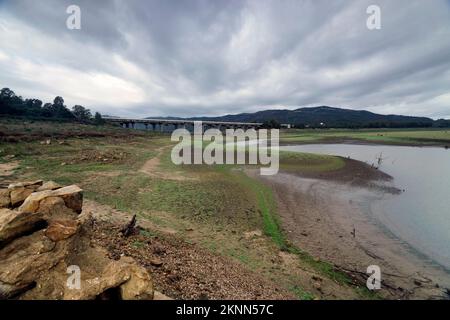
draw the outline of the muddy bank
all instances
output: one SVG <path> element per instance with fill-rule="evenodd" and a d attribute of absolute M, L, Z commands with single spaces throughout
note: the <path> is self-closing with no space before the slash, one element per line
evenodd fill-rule
<path fill-rule="evenodd" d="M 338 183 L 343 184 L 360 187 L 364 187 L 394 194 L 399 194 L 401 190 L 388 183 L 393 180 L 393 177 L 375 167 L 363 162 L 349 158 L 347 158 L 336 156 L 344 161 L 345 165 L 341 169 L 322 172 L 313 172 L 297 170 L 284 170 L 282 169 L 279 171 L 284 173 L 297 176 L 302 178 L 315 179 L 338 182 Z"/>
<path fill-rule="evenodd" d="M 370 187 L 370 184 L 381 185 L 375 178 L 358 179 L 358 183 L 347 177 L 344 169 L 343 174 L 340 178 L 337 172 L 321 176 L 311 176 L 281 172 L 274 176 L 261 176 L 250 173 L 272 188 L 277 202 L 281 226 L 287 237 L 293 244 L 317 258 L 333 263 L 338 269 L 347 273 L 353 278 L 363 283 L 367 280 L 366 270 L 369 265 L 379 265 L 382 273 L 382 289 L 380 293 L 383 297 L 393 299 L 442 299 L 449 298 L 445 291 L 450 285 L 449 275 L 437 265 L 418 256 L 414 250 L 388 232 L 377 220 L 371 212 L 372 204 L 383 196 L 391 187 L 387 184 L 386 189 Z"/>
<path fill-rule="evenodd" d="M 374 167 L 360 161 L 348 158 L 338 157 L 342 159 L 345 163 L 344 167 L 336 170 L 321 172 L 295 171 L 285 171 L 288 173 L 296 175 L 300 177 L 306 178 L 321 179 L 352 184 L 352 185 L 365 186 L 375 185 L 380 181 L 391 181 L 393 177 L 379 170 Z"/>

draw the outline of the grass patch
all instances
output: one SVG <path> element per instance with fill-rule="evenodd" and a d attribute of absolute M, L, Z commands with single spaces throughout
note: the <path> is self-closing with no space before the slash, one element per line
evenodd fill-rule
<path fill-rule="evenodd" d="M 289 171 L 302 172 L 322 172 L 338 170 L 345 166 L 345 162 L 342 158 L 334 156 L 314 154 L 308 153 L 292 152 L 280 151 L 280 169 Z"/>
<path fill-rule="evenodd" d="M 283 235 L 279 226 L 275 212 L 276 206 L 271 189 L 256 180 L 249 177 L 242 173 L 242 177 L 241 178 L 244 184 L 248 186 L 249 189 L 253 191 L 256 196 L 258 207 L 260 211 L 262 216 L 263 226 L 264 233 L 271 238 L 276 245 L 282 249 L 286 247 L 284 235 Z"/>
<path fill-rule="evenodd" d="M 294 285 L 289 287 L 289 290 L 295 294 L 299 300 L 313 300 L 315 299 L 314 295 L 304 290 L 300 287 L 296 285 Z"/>
<path fill-rule="evenodd" d="M 283 130 L 280 137 L 280 143 L 288 143 L 286 144 L 299 143 L 330 142 L 336 142 L 348 140 L 352 140 L 373 143 L 379 143 L 400 145 L 450 145 L 450 129 L 431 129 L 361 129 L 357 130 L 345 129 L 305 129 Z"/>

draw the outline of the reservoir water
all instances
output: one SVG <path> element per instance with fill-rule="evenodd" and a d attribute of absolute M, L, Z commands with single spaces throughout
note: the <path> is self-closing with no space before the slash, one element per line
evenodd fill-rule
<path fill-rule="evenodd" d="M 422 254 L 450 270 L 450 150 L 434 147 L 414 147 L 375 145 L 337 144 L 312 144 L 308 145 L 284 146 L 279 150 L 335 155 L 359 160 L 374 165 L 394 178 L 393 182 L 394 186 L 404 191 L 397 195 L 387 194 L 373 204 L 372 209 L 374 215 L 378 217 L 380 222 L 397 237 L 405 242 Z"/>

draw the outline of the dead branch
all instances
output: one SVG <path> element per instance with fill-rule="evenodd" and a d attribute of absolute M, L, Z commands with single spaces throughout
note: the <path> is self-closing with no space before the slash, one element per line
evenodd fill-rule
<path fill-rule="evenodd" d="M 133 216 L 130 222 L 125 226 L 121 229 L 121 233 L 126 237 L 130 236 L 131 235 L 135 232 L 136 219 L 136 215 L 133 215 Z"/>

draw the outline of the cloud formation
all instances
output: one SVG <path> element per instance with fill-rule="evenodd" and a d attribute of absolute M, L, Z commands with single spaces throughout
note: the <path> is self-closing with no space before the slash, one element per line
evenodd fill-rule
<path fill-rule="evenodd" d="M 81 104 L 105 114 L 138 117 L 164 115 L 186 116 L 197 115 L 215 115 L 262 110 L 269 108 L 291 108 L 303 106 L 324 105 L 370 110 L 376 112 L 450 118 L 450 2 L 445 0 L 424 1 L 420 0 L 376 1 L 275 0 L 223 1 L 202 0 L 160 1 L 128 0 L 96 1 L 82 0 L 0 1 L 0 86 L 9 87 L 25 97 L 37 97 L 47 102 L 57 95 L 63 96 L 69 106 Z M 81 30 L 66 29 L 66 7 L 76 3 L 81 9 Z M 377 4 L 381 9 L 381 30 L 370 30 L 366 28 L 367 6 Z"/>

